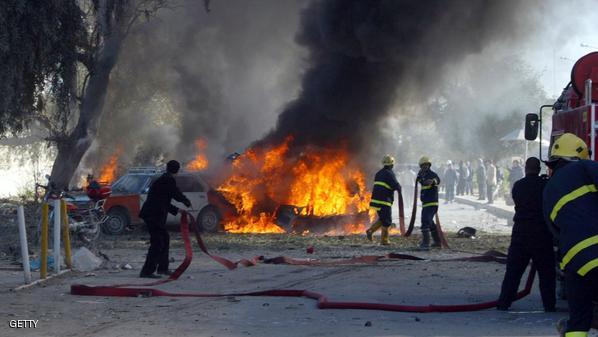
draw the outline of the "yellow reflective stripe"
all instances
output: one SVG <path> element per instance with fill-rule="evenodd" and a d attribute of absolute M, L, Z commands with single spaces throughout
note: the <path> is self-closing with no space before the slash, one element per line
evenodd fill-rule
<path fill-rule="evenodd" d="M 586 337 L 588 336 L 588 332 L 586 331 L 575 331 L 571 332 L 567 332 L 565 333 L 565 337 Z"/>
<path fill-rule="evenodd" d="M 598 191 L 595 185 L 590 184 L 582 186 L 571 192 L 562 197 L 555 205 L 551 213 L 550 217 L 552 221 L 554 221 L 559 211 L 563 207 L 568 203 L 588 193 L 594 192 Z"/>
<path fill-rule="evenodd" d="M 579 269 L 577 273 L 582 276 L 585 276 L 588 272 L 597 267 L 598 267 L 598 258 L 596 258 L 587 263 Z"/>
<path fill-rule="evenodd" d="M 422 186 L 421 190 L 426 190 L 430 189 L 434 187 L 433 185 L 429 185 L 427 186 Z"/>
<path fill-rule="evenodd" d="M 579 242 L 570 249 L 568 250 L 564 256 L 560 265 L 561 269 L 564 269 L 567 264 L 581 251 L 586 248 L 593 245 L 598 244 L 598 235 L 596 235 Z"/>
<path fill-rule="evenodd" d="M 378 211 L 382 208 L 378 207 L 370 206 L 370 210 L 371 209 Z"/>
<path fill-rule="evenodd" d="M 437 202 L 432 202 L 428 203 L 424 204 L 423 203 L 422 208 L 432 206 L 437 206 L 440 204 Z"/>
<path fill-rule="evenodd" d="M 375 180 L 374 185 L 378 185 L 386 188 L 390 190 L 393 190 L 390 185 L 389 185 L 384 182 L 379 181 L 376 181 Z"/>
<path fill-rule="evenodd" d="M 392 203 L 390 202 L 382 201 L 373 199 L 372 198 L 371 203 L 383 205 L 390 206 L 392 206 Z"/>

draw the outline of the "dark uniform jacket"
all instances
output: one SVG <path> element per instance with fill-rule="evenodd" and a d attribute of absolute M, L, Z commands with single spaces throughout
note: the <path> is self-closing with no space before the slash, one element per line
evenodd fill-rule
<path fill-rule="evenodd" d="M 514 223 L 512 232 L 514 236 L 523 237 L 533 239 L 538 242 L 551 242 L 552 236 L 544 220 L 543 213 L 543 191 L 548 180 L 536 174 L 528 174 L 523 178 L 515 182 L 513 186 L 512 193 L 513 200 L 515 204 L 515 214 L 513 219 Z"/>
<path fill-rule="evenodd" d="M 422 207 L 434 206 L 438 206 L 438 186 L 440 182 L 440 178 L 436 173 L 431 170 L 427 170 L 426 172 L 420 171 L 417 177 L 417 181 L 422 184 L 421 189 L 420 198 L 422 202 Z M 427 180 L 430 179 L 434 181 L 432 185 L 423 186 L 425 180 Z"/>
<path fill-rule="evenodd" d="M 391 207 L 394 201 L 394 191 L 400 191 L 401 187 L 396 178 L 394 171 L 390 168 L 385 167 L 380 170 L 376 173 L 372 195 L 370 205 L 371 208 L 378 209 L 385 206 Z"/>
<path fill-rule="evenodd" d="M 174 199 L 185 204 L 185 205 L 190 206 L 190 202 L 181 192 L 176 185 L 176 181 L 172 175 L 168 173 L 164 173 L 157 180 L 153 182 L 149 190 L 147 199 L 142 206 L 139 216 L 149 224 L 155 224 L 161 227 L 165 226 L 167 218 L 169 212 L 175 216 L 178 212 L 178 208 L 170 203 L 173 198 Z"/>
<path fill-rule="evenodd" d="M 584 276 L 591 270 L 598 267 L 598 195 L 597 191 L 598 179 L 598 163 L 587 160 L 572 162 L 556 170 L 544 189 L 544 217 L 558 237 L 561 262 L 560 268 Z"/>

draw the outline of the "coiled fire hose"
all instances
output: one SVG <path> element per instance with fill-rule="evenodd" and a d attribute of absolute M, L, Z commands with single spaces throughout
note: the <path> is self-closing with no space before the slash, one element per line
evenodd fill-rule
<path fill-rule="evenodd" d="M 185 292 L 170 292 L 151 287 L 175 281 L 183 274 L 190 264 L 192 259 L 192 249 L 189 234 L 189 218 L 193 224 L 195 221 L 191 215 L 185 212 L 181 215 L 181 235 L 184 242 L 185 252 L 185 257 L 183 261 L 169 278 L 148 283 L 138 284 L 119 284 L 103 286 L 91 286 L 80 284 L 71 285 L 71 295 L 96 296 L 141 297 L 163 296 L 174 297 L 213 297 L 246 296 L 304 297 L 316 300 L 318 309 L 356 309 L 427 313 L 432 312 L 459 312 L 481 310 L 495 307 L 498 301 L 491 301 L 479 303 L 451 305 L 406 305 L 362 302 L 338 301 L 329 301 L 326 295 L 307 290 L 285 289 L 276 289 L 253 292 L 217 294 L 211 293 Z M 259 261 L 266 263 L 282 263 L 298 265 L 337 265 L 355 263 L 373 263 L 385 259 L 395 259 L 424 260 L 418 257 L 402 254 L 389 254 L 382 256 L 364 256 L 351 259 L 325 262 L 321 261 L 300 260 L 284 257 L 265 259 L 261 257 L 235 262 L 209 253 L 196 227 L 193 226 L 198 243 L 202 252 L 229 269 L 235 269 L 240 264 L 246 266 L 253 266 Z M 463 258 L 459 258 L 437 261 L 468 261 L 487 262 L 492 261 L 506 263 L 505 255 L 497 252 L 489 252 L 483 255 Z M 532 264 L 524 289 L 518 293 L 516 299 L 521 299 L 529 294 L 534 281 L 535 269 Z"/>

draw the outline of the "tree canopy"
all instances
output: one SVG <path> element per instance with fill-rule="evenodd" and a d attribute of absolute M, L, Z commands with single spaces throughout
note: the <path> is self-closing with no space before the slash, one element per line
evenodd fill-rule
<path fill-rule="evenodd" d="M 45 110 L 45 105 L 50 101 L 55 107 L 52 113 L 56 116 L 46 116 L 60 123 L 67 123 L 76 90 L 78 48 L 84 43 L 86 31 L 82 11 L 75 0 L 40 0 L 34 1 L 4 0 L 0 10 L 0 84 L 0 135 L 5 135 L 10 132 L 17 133 L 23 131 L 38 114 Z"/>

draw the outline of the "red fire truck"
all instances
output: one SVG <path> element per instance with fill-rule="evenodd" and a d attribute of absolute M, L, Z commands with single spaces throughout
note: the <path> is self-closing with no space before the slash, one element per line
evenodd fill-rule
<path fill-rule="evenodd" d="M 591 151 L 591 159 L 597 160 L 596 148 L 598 123 L 596 113 L 596 106 L 598 102 L 598 52 L 593 52 L 582 57 L 574 64 L 571 74 L 571 81 L 564 89 L 562 94 L 554 104 L 541 106 L 538 114 L 533 113 L 526 115 L 525 132 L 525 139 L 530 140 L 535 140 L 539 134 L 542 141 L 542 115 L 544 109 L 549 108 L 553 110 L 550 142 L 551 146 L 559 136 L 567 132 L 575 134 L 587 143 Z"/>

